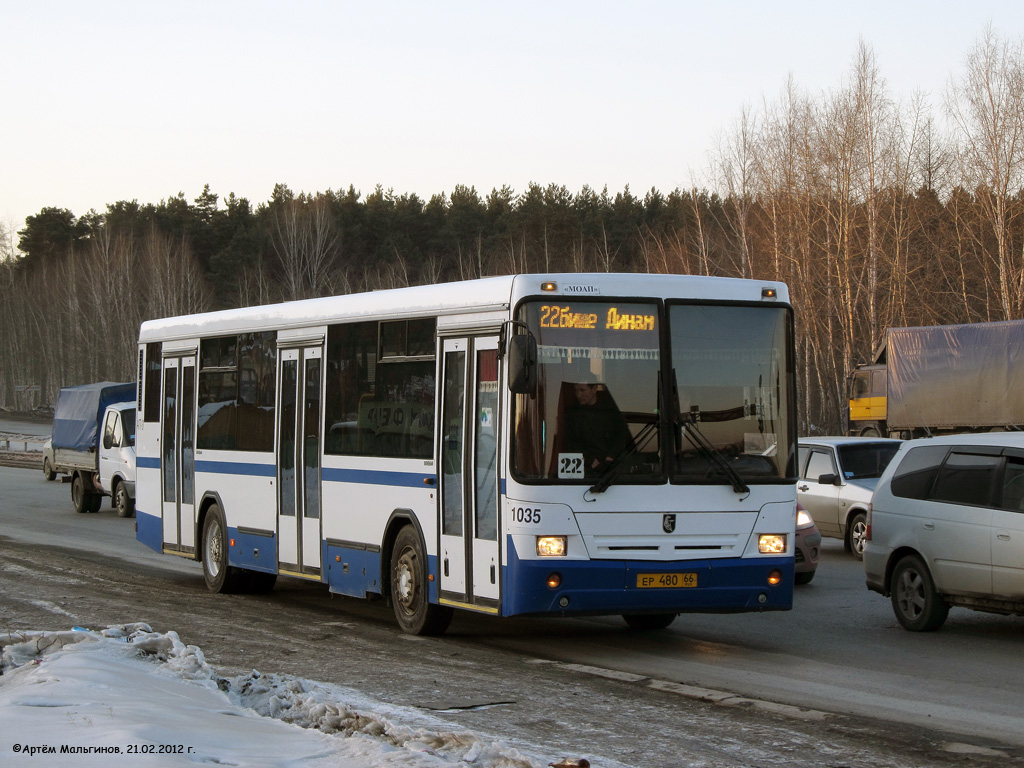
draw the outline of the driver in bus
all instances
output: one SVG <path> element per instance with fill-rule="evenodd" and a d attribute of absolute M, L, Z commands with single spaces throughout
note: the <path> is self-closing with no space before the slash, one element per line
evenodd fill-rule
<path fill-rule="evenodd" d="M 631 445 L 632 439 L 626 420 L 605 386 L 590 380 L 573 384 L 576 403 L 566 409 L 566 432 L 564 446 L 564 451 L 583 454 L 586 475 L 600 474 Z"/>

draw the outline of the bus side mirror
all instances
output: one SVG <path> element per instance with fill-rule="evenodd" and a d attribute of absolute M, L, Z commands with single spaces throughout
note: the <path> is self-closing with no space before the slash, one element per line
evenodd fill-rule
<path fill-rule="evenodd" d="M 508 386 L 512 393 L 519 394 L 531 394 L 535 392 L 537 384 L 537 346 L 535 338 L 530 334 L 513 335 L 508 339 L 507 362 Z"/>

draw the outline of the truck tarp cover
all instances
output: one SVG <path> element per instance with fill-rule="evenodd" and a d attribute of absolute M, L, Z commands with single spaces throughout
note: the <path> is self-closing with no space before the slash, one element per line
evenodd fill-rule
<path fill-rule="evenodd" d="M 887 418 L 890 428 L 994 426 L 1024 425 L 1024 321 L 890 329 L 887 342 L 888 392 Z"/>
<path fill-rule="evenodd" d="M 135 384 L 129 383 L 99 382 L 97 383 L 61 389 L 58 395 L 53 421 L 52 436 L 53 447 L 83 451 L 98 447 L 98 439 L 102 415 L 107 406 L 111 404 L 135 399 Z"/>

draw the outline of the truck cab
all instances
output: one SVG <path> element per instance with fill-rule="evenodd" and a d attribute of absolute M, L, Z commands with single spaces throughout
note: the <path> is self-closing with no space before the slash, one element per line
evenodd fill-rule
<path fill-rule="evenodd" d="M 105 409 L 98 453 L 98 479 L 103 495 L 111 496 L 113 506 L 121 517 L 133 517 L 135 504 L 136 459 L 135 442 L 136 406 L 134 400 L 110 405 Z"/>
<path fill-rule="evenodd" d="M 885 364 L 859 365 L 850 375 L 848 384 L 849 394 L 847 435 L 852 436 L 877 437 L 886 437 L 888 432 L 887 421 L 887 368 Z"/>

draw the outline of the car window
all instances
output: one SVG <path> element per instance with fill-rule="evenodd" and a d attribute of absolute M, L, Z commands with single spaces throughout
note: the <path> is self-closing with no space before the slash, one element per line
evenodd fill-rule
<path fill-rule="evenodd" d="M 801 477 L 807 477 L 806 472 L 806 464 L 810 451 L 809 447 L 803 446 L 798 446 L 798 460 L 799 472 Z"/>
<path fill-rule="evenodd" d="M 1004 475 L 1000 508 L 1015 511 L 1024 511 L 1024 459 L 1013 457 L 1008 457 Z"/>
<path fill-rule="evenodd" d="M 1004 459 L 998 456 L 970 454 L 953 451 L 949 455 L 938 474 L 931 495 L 934 500 L 973 505 L 986 506 L 991 505 L 996 477 Z"/>
<path fill-rule="evenodd" d="M 927 498 L 930 492 L 939 468 L 949 450 L 947 446 L 931 445 L 909 449 L 894 473 L 890 487 L 894 496 L 922 500 Z"/>
<path fill-rule="evenodd" d="M 836 469 L 830 451 L 826 451 L 812 448 L 808 462 L 805 476 L 809 479 L 816 479 L 825 474 L 836 474 Z"/>
<path fill-rule="evenodd" d="M 858 443 L 838 446 L 839 461 L 845 479 L 879 478 L 899 450 L 899 443 Z"/>

